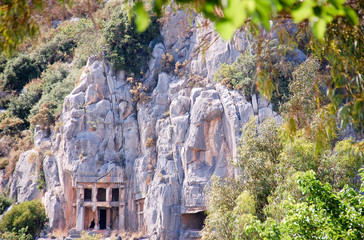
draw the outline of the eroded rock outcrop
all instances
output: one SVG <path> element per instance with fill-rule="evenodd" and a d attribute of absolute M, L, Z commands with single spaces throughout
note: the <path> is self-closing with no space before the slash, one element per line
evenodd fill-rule
<path fill-rule="evenodd" d="M 229 161 L 235 158 L 241 129 L 252 115 L 257 115 L 259 122 L 270 116 L 276 116 L 269 102 L 254 95 L 252 101 L 248 101 L 239 92 L 228 90 L 222 85 L 211 82 L 215 71 L 222 62 L 233 62 L 248 45 L 243 32 L 237 35 L 234 43 L 224 41 L 214 35 L 212 27 L 202 28 L 196 31 L 198 21 L 205 21 L 199 17 L 193 17 L 191 29 L 188 17 L 184 11 L 179 11 L 168 19 L 162 29 L 163 42 L 155 45 L 143 82 L 150 90 L 149 99 L 145 101 L 133 102 L 130 90 L 133 86 L 127 82 L 124 72 L 116 73 L 112 71 L 109 64 L 102 59 L 90 58 L 80 78 L 80 83 L 64 101 L 62 114 L 57 125 L 61 126 L 52 136 L 50 155 L 42 159 L 46 182 L 46 189 L 44 199 L 51 226 L 55 228 L 77 229 L 98 228 L 124 229 L 128 231 L 143 231 L 146 237 L 153 239 L 193 239 L 197 237 L 206 203 L 205 189 L 213 175 L 221 177 L 234 176 L 234 170 Z M 27 183 L 20 183 L 22 177 L 35 169 L 36 162 L 29 163 L 29 156 L 35 152 L 32 150 L 22 154 L 13 177 L 12 192 L 17 194 L 18 202 L 33 198 L 40 193 L 35 189 L 36 181 L 29 175 Z M 161 65 L 162 54 L 171 53 L 175 62 L 183 63 L 188 60 L 182 72 L 163 72 Z M 213 42 L 204 54 L 197 52 L 201 45 L 200 40 L 211 33 Z M 201 84 L 196 88 L 192 80 L 197 76 Z"/>

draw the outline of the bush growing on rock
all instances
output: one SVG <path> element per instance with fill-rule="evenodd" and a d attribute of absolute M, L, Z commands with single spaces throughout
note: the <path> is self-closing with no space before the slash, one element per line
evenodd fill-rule
<path fill-rule="evenodd" d="M 3 232 L 13 232 L 19 234 L 29 234 L 35 237 L 40 232 L 44 225 L 46 221 L 46 215 L 44 207 L 41 202 L 37 200 L 27 201 L 14 206 L 3 218 L 0 224 L 0 230 Z"/>
<path fill-rule="evenodd" d="M 39 76 L 40 72 L 34 60 L 27 55 L 20 55 L 16 57 L 7 61 L 6 65 L 3 72 L 0 76 L 1 82 L 1 88 L 4 90 L 15 90 L 20 91 L 30 80 Z"/>
<path fill-rule="evenodd" d="M 251 53 L 247 53 L 243 56 L 238 58 L 234 63 L 230 65 L 225 63 L 222 63 L 218 72 L 214 76 L 215 80 L 226 86 L 227 88 L 241 90 L 244 96 L 250 100 L 252 95 L 252 94 L 256 92 L 255 82 L 256 66 L 256 56 Z"/>
<path fill-rule="evenodd" d="M 13 200 L 9 198 L 4 194 L 6 193 L 0 193 L 0 214 L 2 214 L 13 202 Z"/>
<path fill-rule="evenodd" d="M 122 6 L 118 6 L 112 15 L 110 20 L 105 27 L 104 36 L 106 40 L 107 52 L 107 59 L 111 62 L 114 69 L 119 70 L 123 69 L 130 73 L 138 75 L 141 70 L 142 66 L 146 63 L 150 56 L 151 50 L 148 45 L 159 33 L 159 28 L 155 20 L 149 26 L 146 31 L 142 33 L 138 33 L 133 20 L 129 21 L 126 9 Z"/>
<path fill-rule="evenodd" d="M 41 130 L 45 130 L 49 132 L 47 133 L 50 133 L 50 129 L 53 124 L 54 126 L 55 121 L 54 117 L 52 114 L 52 110 L 56 107 L 55 104 L 49 103 L 43 103 L 40 110 L 34 117 L 32 117 L 30 121 L 33 126 L 40 125 Z"/>
<path fill-rule="evenodd" d="M 240 90 L 247 99 L 250 100 L 253 94 L 257 92 L 257 86 L 262 94 L 262 89 L 266 89 L 268 86 L 259 86 L 264 82 L 260 81 L 264 78 L 270 79 L 270 86 L 269 88 L 271 92 L 266 95 L 272 95 L 271 100 L 273 104 L 274 110 L 278 110 L 279 104 L 285 102 L 289 94 L 289 90 L 288 85 L 292 77 L 292 72 L 295 66 L 293 62 L 288 61 L 285 56 L 287 52 L 291 51 L 290 47 L 284 45 L 279 43 L 275 40 L 265 40 L 260 47 L 253 48 L 251 52 L 247 52 L 241 56 L 232 64 L 221 64 L 219 71 L 215 75 L 214 79 L 231 89 L 235 89 Z"/>
<path fill-rule="evenodd" d="M 33 119 L 33 124 L 41 124 L 38 120 L 34 119 L 35 116 L 42 117 L 38 114 L 42 111 L 42 105 L 51 103 L 51 105 L 48 105 L 48 110 L 43 108 L 43 113 L 40 115 L 46 116 L 43 114 L 49 114 L 48 123 L 54 122 L 57 118 L 57 117 L 61 112 L 64 99 L 73 89 L 77 78 L 79 77 L 79 69 L 76 68 L 70 71 L 66 64 L 58 63 L 51 66 L 44 72 L 42 76 L 42 80 L 44 83 L 43 88 L 43 92 L 42 96 L 37 103 L 33 105 L 32 109 L 30 110 L 29 119 Z M 49 123 L 46 128 L 51 126 Z"/>
<path fill-rule="evenodd" d="M 23 120 L 27 123 L 27 119 L 31 109 L 32 109 L 33 105 L 38 102 L 38 101 L 41 97 L 42 93 L 42 91 L 41 87 L 42 83 L 38 81 L 34 81 L 26 85 L 26 86 L 23 91 L 19 96 L 11 98 L 7 110 L 11 116 L 17 117 Z"/>
<path fill-rule="evenodd" d="M 12 115 L 11 115 L 7 113 L 0 115 L 0 132 L 2 135 L 6 135 L 13 136 L 20 134 L 20 133 L 24 128 L 24 121 L 21 119 Z"/>
<path fill-rule="evenodd" d="M 34 59 L 36 65 L 39 69 L 40 72 L 44 71 L 48 66 L 56 62 L 61 61 L 65 61 L 71 57 L 75 47 L 76 47 L 76 43 L 72 38 L 68 38 L 64 37 L 65 38 L 56 37 L 49 42 L 41 46 L 36 52 Z"/>

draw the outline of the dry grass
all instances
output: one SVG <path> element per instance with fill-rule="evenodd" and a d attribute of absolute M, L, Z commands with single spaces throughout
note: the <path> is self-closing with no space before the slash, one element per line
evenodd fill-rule
<path fill-rule="evenodd" d="M 144 235 L 145 234 L 141 231 L 134 232 L 130 232 L 122 231 L 120 235 L 122 236 L 122 239 L 131 240 L 136 240 L 142 238 Z"/>
<path fill-rule="evenodd" d="M 9 160 L 6 158 L 0 158 L 0 169 L 5 169 L 8 164 L 9 164 Z"/>
<path fill-rule="evenodd" d="M 148 137 L 145 143 L 147 148 L 153 147 L 155 144 L 155 143 L 154 139 L 149 137 L 149 139 Z"/>
<path fill-rule="evenodd" d="M 9 154 L 3 157 L 8 159 L 8 164 L 5 168 L 5 177 L 8 178 L 10 177 L 14 170 L 17 162 L 19 158 L 20 154 L 32 148 L 33 146 L 31 132 L 28 130 L 21 132 L 21 136 L 15 137 L 8 141 L 10 141 L 11 150 Z"/>
<path fill-rule="evenodd" d="M 46 156 L 51 156 L 52 154 L 52 150 L 46 150 L 45 153 Z"/>
<path fill-rule="evenodd" d="M 0 157 L 3 157 L 8 155 L 11 149 L 11 141 L 8 140 L 10 139 L 8 139 L 4 137 L 5 138 L 0 139 Z"/>
<path fill-rule="evenodd" d="M 30 154 L 27 160 L 28 162 L 32 164 L 35 163 L 38 158 L 39 154 L 34 152 Z"/>
<path fill-rule="evenodd" d="M 56 123 L 54 128 L 55 132 L 59 132 L 60 127 L 63 126 L 63 121 L 62 120 L 58 120 Z"/>
<path fill-rule="evenodd" d="M 146 185 L 149 186 L 152 181 L 152 178 L 150 174 L 148 174 L 146 180 Z"/>
<path fill-rule="evenodd" d="M 68 230 L 64 229 L 56 229 L 50 234 L 53 236 L 57 238 L 58 239 L 64 239 L 62 238 L 68 236 Z"/>

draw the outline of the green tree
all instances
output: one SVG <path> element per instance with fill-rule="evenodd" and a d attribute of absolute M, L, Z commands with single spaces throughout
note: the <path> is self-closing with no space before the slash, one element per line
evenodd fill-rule
<path fill-rule="evenodd" d="M 7 53 L 11 53 L 23 42 L 24 38 L 29 37 L 35 36 L 38 29 L 38 25 L 34 17 L 37 13 L 41 11 L 44 1 L 42 0 L 26 1 L 28 0 L 0 0 L 0 50 Z"/>
<path fill-rule="evenodd" d="M 284 142 L 281 138 L 281 131 L 274 119 L 268 119 L 257 125 L 253 119 L 245 125 L 242 131 L 242 138 L 239 147 L 239 157 L 234 163 L 241 171 L 241 179 L 213 180 L 218 183 L 213 183 L 208 193 L 209 198 L 207 203 L 208 213 L 202 235 L 204 239 L 210 239 L 213 235 L 217 239 L 286 239 L 295 238 L 297 232 L 286 234 L 281 228 L 285 227 L 287 231 L 293 227 L 284 225 L 291 215 L 303 208 L 302 219 L 310 219 L 312 209 L 308 197 L 302 193 L 303 189 L 296 177 L 301 176 L 302 172 L 313 172 L 317 181 L 324 184 L 334 194 L 341 194 L 342 189 L 358 190 L 360 183 L 356 179 L 359 168 L 363 166 L 364 160 L 363 141 L 356 141 L 348 139 L 327 144 L 322 152 L 317 154 L 314 140 L 307 137 L 302 131 L 292 139 L 292 142 Z M 332 216 L 326 217 L 327 213 L 318 211 L 311 221 L 319 221 L 311 224 L 324 225 L 323 230 L 327 224 L 327 231 L 332 227 L 324 222 L 329 221 Z M 293 224 L 303 224 L 296 229 L 305 229 L 307 236 L 318 233 L 320 228 L 312 229 L 311 234 L 304 223 L 296 222 Z M 352 230 L 340 227 L 332 230 L 335 234 L 341 234 Z M 350 212 L 351 205 L 342 211 Z M 319 205 L 331 204 L 327 198 L 325 204 Z M 362 210 L 357 210 L 360 214 Z M 303 235 L 302 239 L 307 239 Z"/>
<path fill-rule="evenodd" d="M 232 211 L 236 205 L 235 201 L 243 190 L 243 186 L 241 182 L 237 181 L 234 179 L 220 179 L 216 177 L 213 177 L 211 184 L 209 187 L 207 194 L 209 196 L 207 204 L 209 206 L 207 210 L 207 217 L 205 221 L 205 226 L 202 232 L 202 239 L 232 239 L 233 229 L 230 225 L 230 223 L 233 219 Z M 253 208 L 255 207 L 253 203 Z"/>
<path fill-rule="evenodd" d="M 359 194 L 353 189 L 346 186 L 340 191 L 335 191 L 330 184 L 323 184 L 321 181 L 317 180 L 313 171 L 309 171 L 304 173 L 299 173 L 296 177 L 300 192 L 303 196 L 303 200 L 299 202 L 289 197 L 281 203 L 281 207 L 286 210 L 286 216 L 280 221 L 269 219 L 263 223 L 256 219 L 252 219 L 245 227 L 246 231 L 254 237 L 251 239 L 363 239 L 364 235 L 364 217 L 362 213 L 364 209 L 363 196 Z"/>
<path fill-rule="evenodd" d="M 0 235 L 3 240 L 31 240 L 33 239 L 32 235 L 28 234 L 27 233 L 27 228 L 23 228 L 18 232 L 20 233 L 12 232 L 6 232 L 1 235 Z"/>
<path fill-rule="evenodd" d="M 10 100 L 7 111 L 13 116 L 17 117 L 23 120 L 27 121 L 27 118 L 33 105 L 40 99 L 42 92 L 40 88 L 35 88 L 37 89 L 25 89 L 18 97 L 14 97 L 14 98 Z"/>
<path fill-rule="evenodd" d="M 159 29 L 158 24 L 154 21 L 143 33 L 139 33 L 136 31 L 136 27 L 134 23 L 129 21 L 129 17 L 127 11 L 124 6 L 119 6 L 114 12 L 110 20 L 106 25 L 104 31 L 104 36 L 106 40 L 106 45 L 108 49 L 107 59 L 111 62 L 114 69 L 117 70 L 126 70 L 129 74 L 132 73 L 139 75 L 142 67 L 150 57 L 151 50 L 148 45 L 152 39 L 159 34 Z"/>
<path fill-rule="evenodd" d="M 1 82 L 1 88 L 4 90 L 16 90 L 20 92 L 24 86 L 34 78 L 38 77 L 40 74 L 39 70 L 33 59 L 26 55 L 22 54 L 12 59 L 7 61 L 6 65 L 3 72 L 0 76 Z"/>
<path fill-rule="evenodd" d="M 13 203 L 12 199 L 8 198 L 5 194 L 6 193 L 0 193 L 0 214 L 4 214 L 2 213 Z"/>
<path fill-rule="evenodd" d="M 14 206 L 9 212 L 7 212 L 0 223 L 0 230 L 3 232 L 7 231 L 10 232 L 14 232 L 20 234 L 22 233 L 23 229 L 26 229 L 26 233 L 31 235 L 34 237 L 38 234 L 43 227 L 46 221 L 46 215 L 44 207 L 41 202 L 37 200 L 27 201 Z"/>
<path fill-rule="evenodd" d="M 256 119 L 252 118 L 244 127 L 242 130 L 243 134 L 242 135 L 240 144 L 238 149 L 239 159 L 236 163 L 236 166 L 242 169 L 242 176 L 244 176 L 245 182 L 245 188 L 251 192 L 256 205 L 255 210 L 260 219 L 265 219 L 263 211 L 264 207 L 267 203 L 267 199 L 277 185 L 275 177 L 278 171 L 277 167 L 279 162 L 279 155 L 282 151 L 283 147 L 280 141 L 278 132 L 279 126 L 275 119 L 273 118 L 265 120 L 262 124 L 256 125 Z"/>

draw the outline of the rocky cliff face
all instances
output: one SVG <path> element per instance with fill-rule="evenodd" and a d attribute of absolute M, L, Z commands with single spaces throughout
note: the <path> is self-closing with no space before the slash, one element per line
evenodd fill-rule
<path fill-rule="evenodd" d="M 113 172 L 121 179 L 124 191 L 124 228 L 128 231 L 142 230 L 149 239 L 194 239 L 205 208 L 205 189 L 213 175 L 221 177 L 234 176 L 234 171 L 229 162 L 235 158 L 241 129 L 252 115 L 257 115 L 259 122 L 270 116 L 280 117 L 273 112 L 270 103 L 254 95 L 252 101 L 247 101 L 238 91 L 231 91 L 222 86 L 211 81 L 220 63 L 233 61 L 248 44 L 243 33 L 237 35 L 234 43 L 225 42 L 215 37 L 211 27 L 204 28 L 190 27 L 188 14 L 182 11 L 170 16 L 162 28 L 163 43 L 156 43 L 143 81 L 150 91 L 150 98 L 146 101 L 136 103 L 132 101 L 131 86 L 123 72 L 114 73 L 106 61 L 95 58 L 90 58 L 81 76 L 80 83 L 64 101 L 63 112 L 59 120 L 57 130 L 48 138 L 42 138 L 40 130 L 36 140 L 38 150 L 32 150 L 23 154 L 18 162 L 12 181 L 11 193 L 20 201 L 29 200 L 40 194 L 36 187 L 38 183 L 28 172 L 38 172 L 38 161 L 43 161 L 46 185 L 44 200 L 51 227 L 73 229 L 77 224 L 75 204 L 79 204 L 78 193 L 75 189 L 75 180 L 86 176 L 96 181 Z M 160 62 L 164 53 L 172 54 L 175 62 L 183 63 L 187 59 L 186 67 L 178 72 L 163 72 Z M 201 46 L 201 39 L 207 36 L 211 45 L 204 54 L 196 52 Z M 201 25 L 203 20 L 198 17 L 191 18 L 193 26 Z M 45 151 L 40 147 L 43 143 L 50 151 L 41 158 L 39 154 Z M 198 79 L 199 87 L 194 87 L 194 79 Z M 37 159 L 29 162 L 30 155 Z M 140 208 L 141 199 L 144 206 Z"/>

